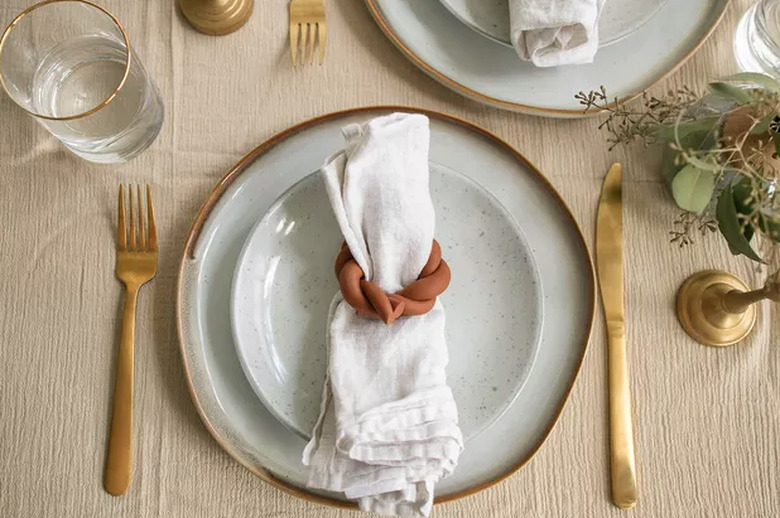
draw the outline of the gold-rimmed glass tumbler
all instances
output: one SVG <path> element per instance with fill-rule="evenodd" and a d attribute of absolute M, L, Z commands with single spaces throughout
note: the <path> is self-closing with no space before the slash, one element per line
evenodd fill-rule
<path fill-rule="evenodd" d="M 131 46 L 127 33 L 116 18 L 102 7 L 85 0 L 46 0 L 23 11 L 8 26 L 0 38 L 0 81 L 10 97 L 76 155 L 93 162 L 110 163 L 126 161 L 143 151 L 154 141 L 161 128 L 164 110 L 160 95 Z"/>

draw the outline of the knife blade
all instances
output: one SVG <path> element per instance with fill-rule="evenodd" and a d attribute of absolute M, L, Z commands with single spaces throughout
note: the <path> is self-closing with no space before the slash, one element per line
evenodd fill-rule
<path fill-rule="evenodd" d="M 600 289 L 606 322 L 608 342 L 611 483 L 613 503 L 624 509 L 632 508 L 636 503 L 638 490 L 637 486 L 631 408 L 630 384 L 626 353 L 625 332 L 622 222 L 622 166 L 615 162 L 605 176 L 598 208 L 596 235 L 596 258 Z"/>

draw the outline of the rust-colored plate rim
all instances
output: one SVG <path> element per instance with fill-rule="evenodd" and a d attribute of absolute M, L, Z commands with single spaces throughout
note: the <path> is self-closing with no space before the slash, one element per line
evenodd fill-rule
<path fill-rule="evenodd" d="M 375 0 L 364 0 L 369 11 L 374 19 L 388 39 L 411 61 L 419 68 L 431 77 L 452 90 L 470 99 L 503 109 L 541 116 L 562 117 L 582 117 L 598 113 L 603 110 L 579 110 L 546 108 L 507 101 L 486 95 L 470 88 L 441 73 L 422 59 L 400 40 L 382 13 Z M 716 15 L 713 23 L 683 56 L 669 69 L 643 88 L 619 99 L 619 103 L 627 102 L 639 96 L 642 92 L 666 78 L 680 68 L 701 46 L 718 26 L 732 0 L 725 0 Z"/>
<path fill-rule="evenodd" d="M 238 462 L 263 480 L 280 489 L 306 500 L 342 508 L 357 508 L 355 503 L 316 494 L 282 480 L 265 468 L 259 468 L 243 461 L 240 456 L 220 435 L 207 416 L 194 387 L 184 347 L 184 337 L 182 317 L 182 284 L 187 261 L 194 259 L 194 249 L 203 227 L 211 212 L 233 181 L 241 175 L 253 161 L 284 140 L 304 130 L 324 122 L 356 114 L 397 111 L 421 113 L 431 118 L 460 125 L 479 134 L 513 154 L 519 162 L 531 170 L 553 196 L 576 230 L 584 257 L 588 265 L 587 287 L 589 292 L 588 327 L 574 373 L 566 389 L 560 405 L 541 438 L 525 457 L 505 472 L 482 484 L 435 499 L 436 504 L 455 500 L 475 493 L 499 483 L 519 470 L 529 462 L 545 442 L 558 421 L 580 371 L 592 332 L 596 300 L 595 273 L 588 247 L 580 228 L 565 201 L 538 168 L 507 142 L 491 132 L 469 121 L 441 112 L 405 106 L 369 106 L 330 113 L 302 122 L 276 134 L 245 155 L 228 171 L 213 189 L 200 209 L 188 234 L 180 263 L 177 283 L 176 312 L 179 345 L 191 398 L 205 427 L 221 447 Z"/>

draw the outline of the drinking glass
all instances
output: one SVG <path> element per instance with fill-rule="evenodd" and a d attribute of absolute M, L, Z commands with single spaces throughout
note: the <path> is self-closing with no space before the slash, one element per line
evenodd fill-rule
<path fill-rule="evenodd" d="M 116 17 L 102 7 L 85 0 L 47 0 L 30 7 L 15 17 L 0 38 L 0 81 L 11 98 L 75 154 L 91 162 L 110 163 L 126 161 L 143 151 L 154 141 L 162 125 L 164 109 L 159 93 L 131 46 L 126 32 Z"/>
<path fill-rule="evenodd" d="M 780 0 L 761 0 L 750 8 L 743 16 L 738 25 L 735 36 L 734 45 L 735 58 L 740 69 L 744 71 L 767 73 L 780 81 Z"/>

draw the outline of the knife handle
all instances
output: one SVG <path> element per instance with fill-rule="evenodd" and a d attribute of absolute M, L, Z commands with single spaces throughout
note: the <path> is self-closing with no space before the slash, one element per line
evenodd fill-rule
<path fill-rule="evenodd" d="M 632 508 L 636 503 L 638 491 L 637 487 L 630 394 L 629 375 L 626 355 L 625 328 L 623 323 L 607 323 L 608 337 L 609 403 L 610 409 L 610 435 L 612 499 L 616 506 L 625 509 Z"/>

